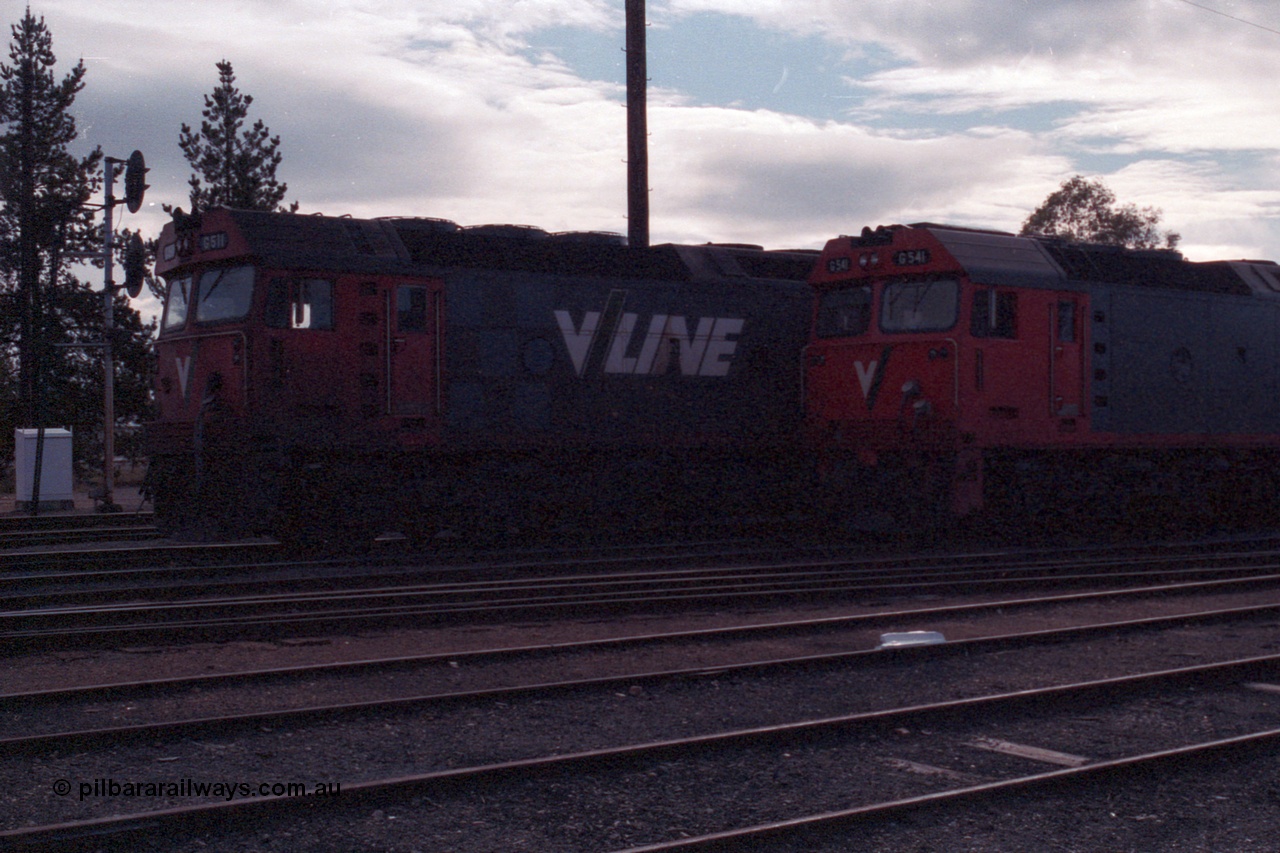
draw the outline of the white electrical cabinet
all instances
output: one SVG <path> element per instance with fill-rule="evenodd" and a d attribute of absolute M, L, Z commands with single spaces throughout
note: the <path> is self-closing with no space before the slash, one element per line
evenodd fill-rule
<path fill-rule="evenodd" d="M 40 470 L 39 509 L 73 509 L 72 433 L 69 429 L 47 428 L 44 432 L 44 439 Z M 37 429 L 15 429 L 15 490 L 18 509 L 30 511 L 33 501 L 38 435 Z"/>

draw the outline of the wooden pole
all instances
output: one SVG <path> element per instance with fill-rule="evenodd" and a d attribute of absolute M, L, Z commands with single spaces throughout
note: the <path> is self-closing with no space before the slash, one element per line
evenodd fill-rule
<path fill-rule="evenodd" d="M 626 56 L 628 112 L 627 134 L 628 142 L 628 242 L 633 247 L 644 248 L 649 246 L 649 206 L 647 124 L 647 74 L 645 0 L 626 0 Z"/>

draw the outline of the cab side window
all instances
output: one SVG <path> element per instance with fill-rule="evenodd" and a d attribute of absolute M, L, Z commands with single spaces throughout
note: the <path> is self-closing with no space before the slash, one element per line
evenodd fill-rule
<path fill-rule="evenodd" d="M 265 323 L 270 328 L 307 329 L 333 329 L 333 282 L 322 279 L 292 279 L 276 278 L 269 283 L 265 312 Z"/>
<path fill-rule="evenodd" d="M 984 338 L 1017 339 L 1017 294 L 1013 292 L 1003 292 L 992 289 L 979 289 L 974 292 L 971 316 L 971 333 L 973 337 Z"/>

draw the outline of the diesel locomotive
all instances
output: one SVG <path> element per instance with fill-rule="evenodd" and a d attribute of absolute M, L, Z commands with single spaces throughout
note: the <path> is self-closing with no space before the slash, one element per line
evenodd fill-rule
<path fill-rule="evenodd" d="M 930 224 L 883 227 L 829 241 L 820 253 L 731 245 L 630 247 L 616 234 L 547 232 L 524 226 L 462 227 L 450 221 L 418 218 L 361 219 L 218 209 L 176 217 L 160 236 L 157 269 L 169 288 L 156 347 L 158 416 L 147 428 L 153 498 L 162 530 L 270 534 L 290 543 L 334 549 L 361 545 L 387 529 L 425 542 L 444 530 L 572 526 L 601 532 L 625 524 L 787 512 L 836 528 L 909 528 L 957 518 L 1053 515 L 1068 505 L 1109 517 L 1164 510 L 1272 514 L 1280 485 L 1280 266 L 1266 261 L 1189 262 L 1173 251 L 1140 251 Z"/>
<path fill-rule="evenodd" d="M 361 219 L 221 209 L 176 216 L 160 236 L 156 271 L 168 284 L 156 347 L 158 415 L 146 430 L 158 524 L 167 532 L 268 533 L 288 542 L 331 548 L 360 544 L 389 529 L 426 540 L 445 530 L 588 522 L 594 530 L 644 520 L 757 512 L 795 487 L 794 473 L 802 468 L 801 351 L 807 342 L 813 302 L 808 276 L 817 252 L 783 252 L 739 245 L 630 247 L 616 234 L 552 233 L 521 225 L 462 227 L 450 221 L 419 218 Z"/>
<path fill-rule="evenodd" d="M 1143 251 L 928 224 L 876 228 L 828 241 L 812 276 L 817 302 L 812 341 L 805 354 L 806 425 L 820 478 L 815 491 L 830 502 L 834 515 L 859 525 L 910 524 L 998 509 L 1029 517 L 1057 512 L 1066 504 L 1103 516 L 1176 510 L 1206 515 L 1234 512 L 1273 513 L 1280 467 L 1280 266 L 1264 261 L 1188 262 L 1174 251 Z"/>

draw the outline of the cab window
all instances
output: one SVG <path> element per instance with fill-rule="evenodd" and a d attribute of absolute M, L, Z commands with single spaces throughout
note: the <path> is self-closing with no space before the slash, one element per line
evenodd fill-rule
<path fill-rule="evenodd" d="M 185 325 L 188 314 L 188 310 L 191 293 L 192 280 L 190 276 L 183 276 L 172 280 L 169 284 L 162 326 L 164 330 L 178 329 Z"/>
<path fill-rule="evenodd" d="M 1004 292 L 991 289 L 977 289 L 974 293 L 971 317 L 971 333 L 973 337 L 984 338 L 1017 339 L 1017 294 L 1013 292 Z"/>
<path fill-rule="evenodd" d="M 205 271 L 199 278 L 195 299 L 195 318 L 198 324 L 240 319 L 246 316 L 252 303 L 254 272 L 253 267 L 230 267 Z"/>
<path fill-rule="evenodd" d="M 923 332 L 949 330 L 956 323 L 957 315 L 959 286 L 955 279 L 935 279 L 937 280 L 894 282 L 886 284 L 882 298 L 880 326 L 882 332 Z"/>
<path fill-rule="evenodd" d="M 275 278 L 268 286 L 264 321 L 268 327 L 296 329 L 333 329 L 333 282 L 323 279 L 293 279 Z"/>
<path fill-rule="evenodd" d="M 815 332 L 818 337 L 857 336 L 865 333 L 870 325 L 872 305 L 871 288 L 866 285 L 824 292 L 819 301 Z"/>

